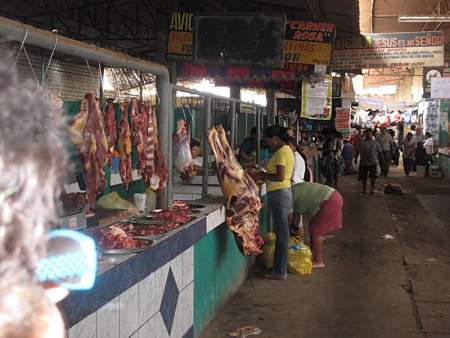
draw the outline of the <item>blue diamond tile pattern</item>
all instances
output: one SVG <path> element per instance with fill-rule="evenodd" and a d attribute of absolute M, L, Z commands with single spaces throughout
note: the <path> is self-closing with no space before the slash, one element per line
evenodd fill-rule
<path fill-rule="evenodd" d="M 161 303 L 160 310 L 162 317 L 164 323 L 170 336 L 171 332 L 175 315 L 179 293 L 173 273 L 171 267 L 168 273 L 163 295 Z"/>

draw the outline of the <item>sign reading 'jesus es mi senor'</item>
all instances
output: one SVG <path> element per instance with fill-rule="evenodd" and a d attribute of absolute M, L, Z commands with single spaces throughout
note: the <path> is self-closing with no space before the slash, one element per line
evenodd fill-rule
<path fill-rule="evenodd" d="M 337 70 L 350 70 L 366 68 L 414 67 L 439 66 L 443 66 L 444 62 L 444 37 L 443 32 L 412 32 L 408 33 L 385 33 L 364 35 L 353 37 L 336 38 L 333 54 L 332 63 L 332 69 Z"/>

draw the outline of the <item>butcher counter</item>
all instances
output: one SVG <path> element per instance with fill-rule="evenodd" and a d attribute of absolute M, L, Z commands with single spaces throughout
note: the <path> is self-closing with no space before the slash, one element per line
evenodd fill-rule
<path fill-rule="evenodd" d="M 209 192 L 211 197 L 199 200 L 200 186 L 174 186 L 174 198 L 192 199 L 205 206 L 194 220 L 173 231 L 161 240 L 157 241 L 147 250 L 137 254 L 106 256 L 100 257 L 99 270 L 95 285 L 91 290 L 73 292 L 61 304 L 62 311 L 66 318 L 69 338 L 98 338 L 131 337 L 136 338 L 159 337 L 197 337 L 219 309 L 240 286 L 245 279 L 252 259 L 242 256 L 238 249 L 233 235 L 225 224 L 225 210 L 219 186 L 211 186 Z M 263 209 L 261 213 L 261 228 L 267 228 L 267 210 Z"/>

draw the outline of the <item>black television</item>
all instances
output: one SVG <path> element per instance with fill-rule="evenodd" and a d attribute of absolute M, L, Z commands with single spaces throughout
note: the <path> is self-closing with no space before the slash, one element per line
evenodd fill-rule
<path fill-rule="evenodd" d="M 194 61 L 197 63 L 202 63 L 248 65 L 275 68 L 280 68 L 283 64 L 283 52 L 285 28 L 286 19 L 284 15 L 276 14 L 231 14 L 209 15 L 198 14 L 194 16 Z"/>

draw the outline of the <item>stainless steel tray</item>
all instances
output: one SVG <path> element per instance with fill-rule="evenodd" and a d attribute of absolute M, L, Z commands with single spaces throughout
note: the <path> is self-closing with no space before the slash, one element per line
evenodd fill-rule
<path fill-rule="evenodd" d="M 202 209 L 206 207 L 206 205 L 200 204 L 188 204 L 186 205 L 190 208 L 188 209 Z"/>
<path fill-rule="evenodd" d="M 100 248 L 100 251 L 105 255 L 115 255 L 132 254 L 139 253 L 144 251 L 150 248 L 153 243 L 153 240 L 149 239 L 139 238 L 135 238 L 148 243 L 145 244 L 147 245 L 138 248 L 132 249 L 104 249 Z"/>

